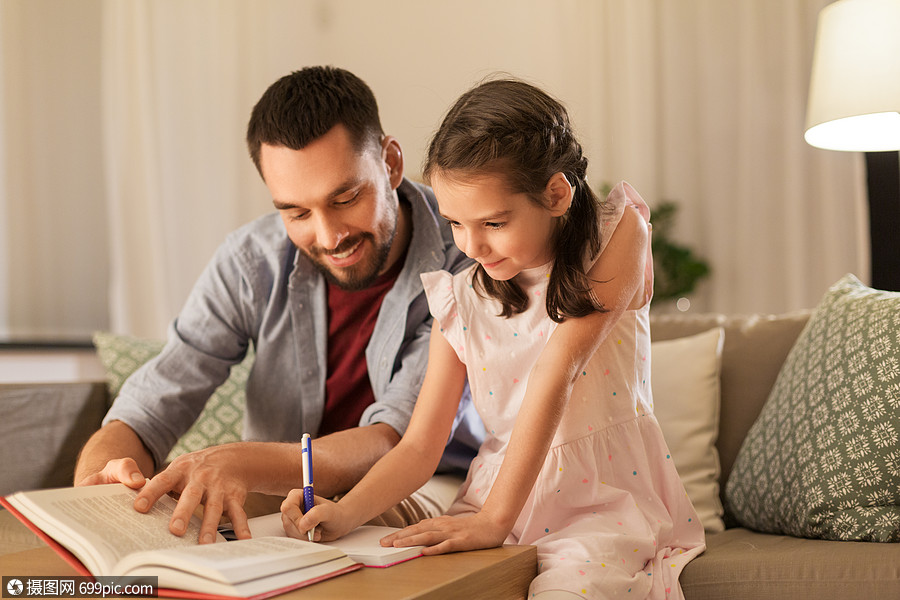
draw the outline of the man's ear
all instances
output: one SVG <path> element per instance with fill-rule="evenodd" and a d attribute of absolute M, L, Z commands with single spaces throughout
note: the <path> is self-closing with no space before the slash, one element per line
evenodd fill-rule
<path fill-rule="evenodd" d="M 382 140 L 382 156 L 392 189 L 397 189 L 403 179 L 404 163 L 402 149 L 397 139 L 392 136 L 385 136 Z"/>
<path fill-rule="evenodd" d="M 574 197 L 574 188 L 565 175 L 560 171 L 551 176 L 545 188 L 544 194 L 547 206 L 553 216 L 563 216 L 568 210 Z"/>

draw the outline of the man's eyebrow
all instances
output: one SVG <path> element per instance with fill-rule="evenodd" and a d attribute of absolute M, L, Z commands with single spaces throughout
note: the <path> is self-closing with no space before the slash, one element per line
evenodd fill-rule
<path fill-rule="evenodd" d="M 332 200 L 341 196 L 359 186 L 363 181 L 357 177 L 343 182 L 336 187 L 327 195 L 326 200 Z M 273 199 L 273 204 L 276 210 L 302 209 L 303 207 L 297 204 L 276 199 Z"/>
<path fill-rule="evenodd" d="M 276 199 L 273 199 L 273 205 L 276 210 L 287 210 L 297 208 L 301 208 L 294 204 L 280 201 Z"/>

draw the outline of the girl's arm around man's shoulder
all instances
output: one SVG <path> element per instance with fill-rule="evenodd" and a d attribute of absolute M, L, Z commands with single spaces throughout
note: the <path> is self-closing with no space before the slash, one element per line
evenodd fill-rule
<path fill-rule="evenodd" d="M 535 366 L 535 370 L 546 370 L 550 374 L 555 372 L 566 377 L 571 384 L 625 311 L 640 308 L 645 302 L 644 286 L 653 284 L 644 280 L 645 263 L 649 238 L 648 224 L 636 209 L 626 208 L 605 249 L 588 273 L 595 300 L 606 309 L 578 318 L 568 318 L 557 327 Z"/>
<path fill-rule="evenodd" d="M 615 315 L 615 321 L 624 310 L 635 309 L 643 305 L 645 296 L 643 287 L 651 282 L 644 282 L 644 276 L 650 233 L 650 225 L 635 207 L 627 206 L 605 249 L 587 274 L 593 283 L 593 294 L 603 307 Z"/>

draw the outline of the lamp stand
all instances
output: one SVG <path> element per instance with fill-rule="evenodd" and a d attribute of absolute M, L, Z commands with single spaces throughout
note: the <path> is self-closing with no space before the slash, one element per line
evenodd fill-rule
<path fill-rule="evenodd" d="M 872 288 L 900 292 L 900 152 L 896 151 L 886 152 L 865 152 L 868 188 L 870 223 L 871 272 Z"/>

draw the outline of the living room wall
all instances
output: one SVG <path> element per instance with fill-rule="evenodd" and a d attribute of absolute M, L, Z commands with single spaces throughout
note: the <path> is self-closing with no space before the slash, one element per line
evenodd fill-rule
<path fill-rule="evenodd" d="M 160 0 L 104 1 L 3 0 L 0 9 L 0 337 L 87 336 L 95 328 L 160 338 L 210 255 L 229 230 L 271 209 L 270 199 L 246 155 L 242 136 L 252 104 L 275 78 L 304 65 L 328 63 L 349 68 L 367 80 L 379 99 L 385 129 L 402 140 L 409 177 L 418 178 L 424 147 L 445 109 L 460 92 L 498 70 L 542 85 L 568 104 L 591 162 L 590 179 L 598 185 L 626 178 L 652 205 L 666 198 L 679 203 L 676 237 L 710 262 L 714 273 L 692 297 L 693 311 L 778 312 L 814 305 L 827 286 L 850 270 L 865 280 L 868 266 L 862 157 L 810 148 L 801 137 L 817 12 L 828 0 L 461 0 L 454 2 L 335 0 Z"/>

